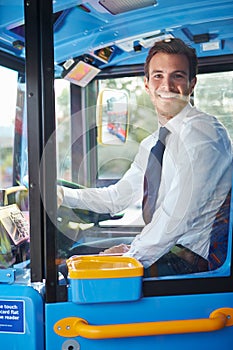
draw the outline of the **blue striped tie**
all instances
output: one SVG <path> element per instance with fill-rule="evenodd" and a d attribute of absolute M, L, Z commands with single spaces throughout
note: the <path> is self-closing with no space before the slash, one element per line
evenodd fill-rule
<path fill-rule="evenodd" d="M 169 130 L 164 127 L 160 127 L 159 133 L 158 140 L 151 150 L 148 160 L 147 166 L 144 177 L 144 193 L 142 205 L 143 214 L 143 218 L 146 224 L 150 222 L 154 213 L 156 201 L 157 201 L 158 192 L 160 184 L 163 156 L 165 148 L 165 141 L 166 137 L 169 132 Z"/>

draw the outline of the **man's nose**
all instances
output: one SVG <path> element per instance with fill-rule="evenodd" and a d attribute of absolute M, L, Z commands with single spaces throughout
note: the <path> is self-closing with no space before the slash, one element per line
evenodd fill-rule
<path fill-rule="evenodd" d="M 161 88 L 163 88 L 165 90 L 170 91 L 174 88 L 174 84 L 172 78 L 173 77 L 168 76 L 164 76 L 162 81 L 161 84 Z"/>

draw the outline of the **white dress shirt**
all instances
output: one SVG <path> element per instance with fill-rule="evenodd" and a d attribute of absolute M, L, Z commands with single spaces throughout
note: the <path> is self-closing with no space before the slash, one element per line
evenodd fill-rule
<path fill-rule="evenodd" d="M 167 122 L 165 126 L 170 132 L 166 139 L 166 148 L 164 154 L 160 188 L 154 214 L 152 220 L 132 242 L 130 250 L 123 255 L 136 258 L 147 268 L 167 252 L 176 244 L 181 244 L 205 258 L 208 256 L 211 228 L 217 212 L 227 195 L 231 187 L 232 173 L 232 147 L 230 138 L 222 124 L 214 117 L 199 111 L 189 103 L 180 113 Z M 78 190 L 71 189 L 64 187 L 64 197 L 63 204 L 67 206 L 90 210 L 100 213 L 108 213 L 115 214 L 123 210 L 142 197 L 144 175 L 150 150 L 157 141 L 158 132 L 155 133 L 144 139 L 140 145 L 139 150 L 130 168 L 116 184 L 103 188 L 93 188 Z"/>

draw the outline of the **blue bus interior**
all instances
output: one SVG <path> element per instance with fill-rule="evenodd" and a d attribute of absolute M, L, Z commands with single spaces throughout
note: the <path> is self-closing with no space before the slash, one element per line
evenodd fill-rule
<path fill-rule="evenodd" d="M 193 101 L 210 113 L 216 113 L 233 138 L 232 114 L 233 84 L 233 2 L 229 0 L 127 0 L 33 0 L 0 0 L 0 73 L 1 81 L 0 100 L 2 106 L 15 104 L 8 124 L 4 107 L 0 113 L 0 127 L 2 138 L 0 149 L 0 247 L 0 342 L 11 350 L 21 350 L 27 342 L 29 349 L 63 350 L 94 349 L 108 350 L 146 347 L 165 350 L 178 347 L 183 342 L 192 349 L 205 349 L 211 343 L 213 349 L 230 345 L 232 337 L 231 324 L 233 303 L 232 238 L 233 206 L 230 194 L 218 213 L 213 228 L 210 255 L 210 271 L 188 275 L 144 278 L 142 273 L 138 300 L 128 298 L 96 301 L 87 292 L 87 300 L 76 301 L 76 281 L 70 284 L 66 277 L 66 261 L 73 256 L 97 255 L 101 250 L 122 242 L 128 244 L 143 228 L 140 202 L 127 212 L 113 216 L 63 207 L 57 208 L 57 184 L 75 188 L 107 186 L 117 181 L 129 166 L 143 137 L 154 131 L 152 107 L 143 91 L 143 67 L 148 51 L 155 41 L 179 38 L 196 49 L 199 61 L 198 86 L 193 97 Z M 153 332 L 140 337 L 133 335 L 114 335 L 97 339 L 84 331 L 69 333 L 69 327 L 75 316 L 93 325 L 120 324 L 196 319 L 206 319 L 214 310 L 223 308 L 228 313 L 226 327 L 218 332 L 198 331 L 197 337 L 188 331 L 180 336 L 179 332 L 156 336 Z M 117 137 L 118 146 L 99 142 L 101 130 L 97 121 L 96 114 L 99 94 L 102 89 L 122 90 L 128 95 L 129 118 L 127 131 L 108 132 Z M 111 295 L 114 280 L 102 280 L 102 295 Z M 65 323 L 66 331 L 60 331 Z"/>

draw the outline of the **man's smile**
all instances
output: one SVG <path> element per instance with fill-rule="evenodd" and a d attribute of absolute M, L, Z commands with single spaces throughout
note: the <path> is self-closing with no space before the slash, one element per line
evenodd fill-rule
<path fill-rule="evenodd" d="M 155 96 L 157 96 L 162 99 L 166 100 L 173 99 L 177 99 L 187 101 L 187 96 L 179 94 L 179 93 L 168 92 L 156 91 L 155 92 Z"/>

